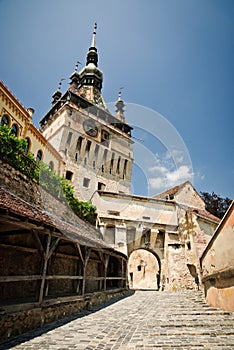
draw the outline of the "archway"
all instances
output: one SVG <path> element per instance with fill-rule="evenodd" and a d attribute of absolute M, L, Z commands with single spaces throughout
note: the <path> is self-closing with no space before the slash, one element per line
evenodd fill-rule
<path fill-rule="evenodd" d="M 160 289 L 160 260 L 158 256 L 154 253 L 148 250 L 144 249 L 138 249 L 133 251 L 129 257 L 128 264 L 128 275 L 129 287 L 133 289 Z"/>

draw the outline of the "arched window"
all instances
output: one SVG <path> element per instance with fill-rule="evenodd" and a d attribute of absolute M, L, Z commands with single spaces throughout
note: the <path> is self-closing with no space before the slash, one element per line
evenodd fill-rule
<path fill-rule="evenodd" d="M 4 126 L 9 126 L 9 117 L 7 115 L 3 115 L 1 119 L 1 123 L 0 124 L 1 126 L 6 125 Z"/>
<path fill-rule="evenodd" d="M 49 164 L 50 170 L 54 170 L 54 165 L 53 161 L 50 161 Z"/>
<path fill-rule="evenodd" d="M 26 155 L 29 153 L 30 145 L 31 147 L 31 142 L 29 138 L 26 138 L 26 142 L 27 142 L 25 147 L 24 152 Z"/>
<path fill-rule="evenodd" d="M 41 150 L 40 150 L 37 152 L 36 161 L 39 162 L 42 160 L 42 154 L 43 154 Z"/>
<path fill-rule="evenodd" d="M 17 124 L 14 123 L 11 128 L 11 132 L 13 136 L 14 135 L 16 138 L 18 135 L 18 128 Z"/>

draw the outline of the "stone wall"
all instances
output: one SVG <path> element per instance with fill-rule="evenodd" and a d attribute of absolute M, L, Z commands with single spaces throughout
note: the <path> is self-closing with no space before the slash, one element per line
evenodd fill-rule
<path fill-rule="evenodd" d="M 11 165 L 0 159 L 0 187 L 5 189 L 16 195 L 26 201 L 34 205 L 39 209 L 47 211 L 52 214 L 57 216 L 63 220 L 70 223 L 80 225 L 80 220 L 73 212 L 67 203 L 65 199 L 59 200 L 53 196 L 39 184 L 13 167 Z M 102 236 L 96 229 L 96 233 L 98 237 Z M 82 220 L 83 224 L 86 223 Z"/>
<path fill-rule="evenodd" d="M 28 310 L 9 313 L 2 313 L 0 309 L 0 341 L 4 341 L 32 330 L 37 329 L 56 321 L 67 318 L 69 316 L 77 315 L 84 310 L 90 310 L 94 307 L 110 301 L 116 301 L 120 298 L 128 296 L 134 292 L 129 291 L 108 291 L 104 292 L 93 293 L 73 300 L 63 302 L 54 302 L 54 300 L 50 302 L 45 302 L 41 307 L 32 307 Z"/>

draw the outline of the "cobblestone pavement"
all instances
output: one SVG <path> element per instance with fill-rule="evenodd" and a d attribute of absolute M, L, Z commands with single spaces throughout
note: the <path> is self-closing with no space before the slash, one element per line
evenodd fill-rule
<path fill-rule="evenodd" d="M 40 350 L 73 350 L 112 349 L 118 350 L 161 349 L 224 349 L 234 349 L 234 313 L 226 312 L 210 307 L 205 303 L 201 293 L 196 291 L 176 292 L 136 291 L 133 295 L 108 306 L 85 313 L 76 318 L 71 319 L 65 324 L 61 325 L 55 324 L 53 329 L 45 329 L 40 332 L 32 332 L 28 335 L 20 338 L 6 347 L 18 350 L 27 349 Z"/>

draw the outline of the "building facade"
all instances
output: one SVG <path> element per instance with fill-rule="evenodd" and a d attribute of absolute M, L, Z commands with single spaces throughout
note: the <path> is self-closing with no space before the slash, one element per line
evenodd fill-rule
<path fill-rule="evenodd" d="M 103 191 L 97 191 L 93 197 L 93 202 L 98 209 L 99 226 L 105 240 L 116 249 L 124 253 L 129 257 L 128 268 L 128 278 L 130 287 L 137 288 L 143 288 L 173 290 L 197 288 L 196 281 L 200 283 L 201 273 L 199 259 L 219 222 L 217 218 L 205 210 L 205 204 L 197 192 L 189 182 L 181 184 L 154 198 L 115 193 L 110 193 Z"/>
<path fill-rule="evenodd" d="M 97 209 L 98 217 L 97 224 L 106 242 L 110 244 L 113 248 L 129 256 L 128 273 L 129 285 L 134 288 L 140 288 L 144 286 L 148 288 L 174 290 L 188 288 L 195 288 L 200 278 L 200 267 L 199 258 L 216 227 L 219 220 L 206 211 L 204 202 L 190 183 L 186 182 L 152 198 L 130 195 L 130 186 L 133 158 L 131 132 L 131 128 L 126 122 L 124 111 L 124 104 L 120 94 L 116 106 L 116 115 L 111 115 L 107 108 L 101 92 L 103 80 L 103 73 L 98 67 L 98 55 L 96 45 L 96 25 L 95 25 L 90 48 L 88 49 L 86 66 L 78 72 L 78 65 L 72 75 L 69 89 L 63 95 L 60 90 L 60 86 L 54 94 L 51 108 L 40 122 L 42 132 L 45 137 L 61 155 L 65 163 L 65 175 L 74 187 L 77 197 L 86 201 L 90 199 Z"/>
<path fill-rule="evenodd" d="M 5 125 L 11 128 L 13 135 L 19 138 L 25 138 L 27 141 L 27 146 L 26 153 L 31 152 L 39 162 L 41 160 L 50 165 L 51 169 L 53 169 L 57 174 L 62 175 L 63 171 L 64 163 L 61 156 L 51 144 L 47 142 L 45 138 L 38 129 L 34 126 L 32 122 L 32 117 L 34 112 L 35 111 L 31 108 L 26 109 L 18 100 L 8 88 L 0 80 L 0 124 Z"/>
<path fill-rule="evenodd" d="M 70 78 L 71 80 L 69 89 L 62 95 L 60 88 L 54 93 L 52 105 L 49 111 L 40 122 L 42 132 L 44 136 L 48 141 L 60 154 L 66 164 L 65 177 L 69 180 L 74 187 L 76 196 L 85 201 L 91 200 L 93 195 L 96 190 L 103 190 L 126 193 L 130 193 L 130 184 L 133 160 L 131 132 L 131 128 L 126 122 L 123 109 L 124 105 L 120 95 L 116 104 L 117 111 L 115 116 L 108 111 L 101 93 L 103 79 L 103 75 L 101 71 L 98 67 L 98 55 L 96 45 L 96 25 L 95 25 L 90 48 L 87 54 L 87 62 L 85 67 L 78 73 L 78 65 Z"/>
<path fill-rule="evenodd" d="M 202 278 L 205 288 L 205 292 L 208 303 L 215 307 L 221 308 L 225 310 L 234 311 L 234 201 L 233 201 L 208 244 L 201 257 L 201 263 L 203 275 Z"/>

